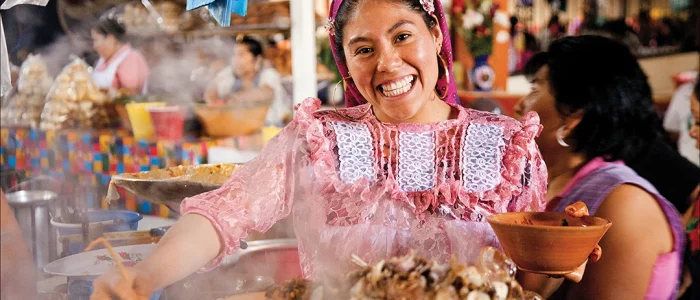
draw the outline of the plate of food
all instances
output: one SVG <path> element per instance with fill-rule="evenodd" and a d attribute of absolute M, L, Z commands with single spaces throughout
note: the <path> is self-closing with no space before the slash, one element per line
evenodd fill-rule
<path fill-rule="evenodd" d="M 107 201 L 118 200 L 120 196 L 116 189 L 117 185 L 141 198 L 156 204 L 164 204 L 177 212 L 180 203 L 183 199 L 216 189 L 222 186 L 237 168 L 238 164 L 210 164 L 206 165 L 181 166 L 136 173 L 124 173 L 112 177 L 108 190 Z"/>
<path fill-rule="evenodd" d="M 69 256 L 59 259 L 48 264 L 44 267 L 44 272 L 52 275 L 68 277 L 74 279 L 83 279 L 88 280 L 93 279 L 103 274 L 108 270 L 118 265 L 107 249 L 100 249 Z M 112 248 L 118 256 L 123 266 L 127 267 L 131 267 L 148 257 L 154 250 L 157 244 L 142 244 L 140 245 L 135 245 L 118 247 Z"/>
<path fill-rule="evenodd" d="M 359 267 L 345 276 L 343 282 L 333 286 L 325 285 L 302 278 L 294 278 L 272 286 L 265 292 L 250 293 L 222 298 L 226 300 L 289 300 L 293 299 L 308 300 L 341 299 L 448 299 L 460 300 L 464 299 L 533 300 L 544 299 L 534 292 L 524 291 L 515 278 L 515 265 L 505 254 L 492 247 L 484 247 L 475 265 L 460 264 L 455 257 L 450 262 L 443 264 L 419 255 L 415 250 L 404 256 L 393 257 L 369 265 L 356 255 L 350 260 Z"/>

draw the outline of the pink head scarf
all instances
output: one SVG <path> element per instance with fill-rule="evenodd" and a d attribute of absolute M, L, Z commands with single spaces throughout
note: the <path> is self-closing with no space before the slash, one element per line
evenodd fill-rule
<path fill-rule="evenodd" d="M 440 52 L 440 56 L 446 65 L 446 67 L 450 74 L 446 76 L 443 72 L 439 75 L 436 86 L 436 91 L 446 102 L 455 104 L 459 102 L 452 71 L 452 54 L 451 41 L 449 33 L 449 28 L 446 21 L 446 17 L 440 0 L 420 0 L 425 10 L 436 16 L 443 36 L 442 48 Z M 363 97 L 353 82 L 349 80 L 346 87 L 345 96 L 346 106 L 350 107 L 363 104 L 367 102 Z M 339 52 L 334 43 L 333 30 L 331 29 L 329 33 L 333 55 L 339 71 L 343 78 L 349 78 L 348 68 L 344 58 L 339 56 Z M 344 0 L 333 0 L 330 9 L 330 27 L 337 16 L 339 9 Z M 442 64 L 441 60 L 438 64 Z"/>

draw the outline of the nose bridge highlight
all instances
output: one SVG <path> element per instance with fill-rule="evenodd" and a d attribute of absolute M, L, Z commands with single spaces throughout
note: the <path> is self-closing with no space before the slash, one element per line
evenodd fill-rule
<path fill-rule="evenodd" d="M 378 62 L 378 71 L 389 72 L 393 71 L 401 65 L 401 60 L 397 51 L 395 47 L 388 46 L 383 48 L 385 49 L 380 52 L 380 56 Z"/>

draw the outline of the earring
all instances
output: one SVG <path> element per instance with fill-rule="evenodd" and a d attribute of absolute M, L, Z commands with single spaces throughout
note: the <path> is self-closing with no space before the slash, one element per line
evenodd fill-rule
<path fill-rule="evenodd" d="M 350 77 L 342 78 L 340 82 L 339 80 L 336 84 L 333 90 L 332 95 L 330 99 L 330 101 L 332 104 L 335 110 L 337 111 L 337 108 L 335 102 L 335 93 L 338 87 L 342 82 L 343 86 L 343 91 L 346 91 L 347 89 L 347 84 L 346 80 L 351 80 L 351 77 L 349 76 Z"/>
<path fill-rule="evenodd" d="M 565 126 L 562 126 L 557 129 L 556 136 L 557 141 L 560 146 L 565 147 L 565 148 L 570 147 L 570 145 L 564 141 L 563 132 L 563 131 L 565 128 Z"/>
<path fill-rule="evenodd" d="M 449 71 L 448 66 L 443 57 L 438 54 L 438 58 L 439 59 L 438 64 L 439 64 L 438 68 L 442 67 L 443 70 L 445 75 L 446 80 L 446 84 L 449 85 L 450 81 Z M 444 100 L 448 95 L 448 91 L 445 91 L 443 95 L 441 95 L 439 89 L 438 91 L 436 87 L 436 92 L 439 98 Z"/>

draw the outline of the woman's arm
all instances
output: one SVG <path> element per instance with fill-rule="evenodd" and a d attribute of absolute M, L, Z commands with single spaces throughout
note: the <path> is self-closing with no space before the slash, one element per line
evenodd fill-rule
<path fill-rule="evenodd" d="M 118 89 L 128 89 L 131 95 L 140 95 L 150 76 L 150 69 L 144 57 L 138 52 L 134 51 L 127 56 L 127 57 L 117 69 L 116 78 L 118 82 Z"/>
<path fill-rule="evenodd" d="M 207 87 L 204 94 L 204 99 L 206 103 L 210 104 L 219 102 L 218 88 L 218 84 L 216 80 L 215 80 L 211 82 L 210 82 Z"/>
<path fill-rule="evenodd" d="M 8 203 L 3 192 L 0 189 L 0 274 L 0 294 L 2 299 L 33 299 L 36 294 L 36 269 L 29 248 L 24 241 L 23 236 L 13 212 Z"/>
<path fill-rule="evenodd" d="M 643 299 L 647 291 L 654 266 L 659 255 L 670 252 L 673 247 L 673 238 L 670 226 L 662 210 L 653 197 L 640 188 L 630 185 L 623 185 L 618 187 L 611 192 L 597 211 L 596 216 L 610 220 L 613 225 L 599 243 L 605 252 L 600 261 L 587 266 L 585 275 L 580 283 L 571 285 L 567 297 L 573 299 Z M 678 274 L 669 274 L 670 277 Z"/>
<path fill-rule="evenodd" d="M 92 299 L 110 299 L 110 295 L 117 295 L 121 299 L 132 299 L 147 298 L 155 291 L 170 285 L 184 278 L 200 269 L 217 256 L 221 249 L 221 243 L 215 228 L 210 221 L 201 215 L 189 214 L 182 217 L 166 234 L 160 241 L 152 254 L 133 268 L 127 269 L 134 281 L 126 282 L 116 268 L 97 280 L 95 286 L 95 294 Z"/>
<path fill-rule="evenodd" d="M 271 140 L 257 157 L 237 169 L 230 178 L 221 188 L 183 200 L 181 207 L 183 217 L 168 232 L 159 243 L 155 252 L 135 267 L 128 270 L 134 280 L 124 279 L 116 269 L 97 279 L 95 299 L 109 299 L 114 293 L 122 299 L 147 299 L 153 291 L 160 289 L 186 277 L 197 270 L 214 268 L 223 260 L 224 256 L 235 253 L 239 248 L 241 240 L 245 239 L 251 232 L 265 232 L 279 220 L 287 216 L 291 212 L 295 179 L 294 172 L 301 163 L 297 161 L 298 151 L 305 146 L 304 140 L 298 138 L 297 122 L 289 125 L 277 136 Z"/>

